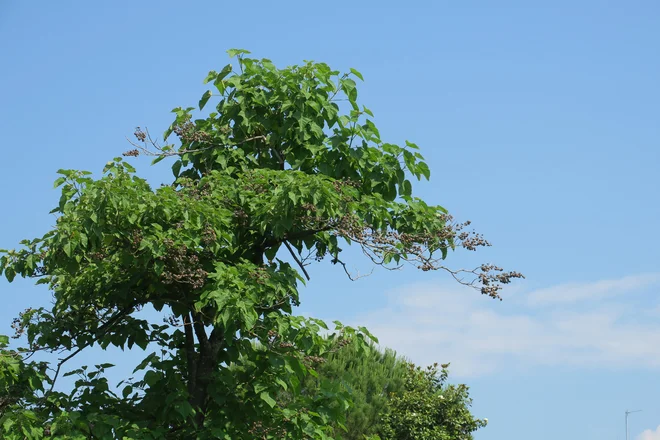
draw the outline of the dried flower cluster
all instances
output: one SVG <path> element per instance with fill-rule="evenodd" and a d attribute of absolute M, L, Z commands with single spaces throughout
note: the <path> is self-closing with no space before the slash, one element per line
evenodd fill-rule
<path fill-rule="evenodd" d="M 196 129 L 194 124 L 188 120 L 177 125 L 173 127 L 173 132 L 180 138 L 183 143 L 189 144 L 194 142 L 201 143 L 207 143 L 211 141 L 211 136 L 206 132 Z"/>
<path fill-rule="evenodd" d="M 189 251 L 186 245 L 176 246 L 173 240 L 167 239 L 163 241 L 167 249 L 167 255 L 161 259 L 165 262 L 165 269 L 162 274 L 163 283 L 168 284 L 188 284 L 193 289 L 198 289 L 204 286 L 207 276 L 207 272 L 201 267 L 198 256 L 194 253 Z"/>
<path fill-rule="evenodd" d="M 20 338 L 25 332 L 25 330 L 33 314 L 34 308 L 28 308 L 22 312 L 20 312 L 18 317 L 14 318 L 12 321 L 11 327 L 15 332 L 12 337 L 16 339 Z"/>

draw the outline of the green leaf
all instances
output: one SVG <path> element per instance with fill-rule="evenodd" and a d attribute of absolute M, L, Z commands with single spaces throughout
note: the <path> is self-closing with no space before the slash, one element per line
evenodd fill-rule
<path fill-rule="evenodd" d="M 265 402 L 272 408 L 276 405 L 276 402 L 270 395 L 267 391 L 264 391 L 260 393 L 260 398 Z"/>
<path fill-rule="evenodd" d="M 63 250 L 68 257 L 71 257 L 73 251 L 73 247 L 71 241 L 66 241 L 63 246 Z"/>
<path fill-rule="evenodd" d="M 124 399 L 127 399 L 129 395 L 133 392 L 133 387 L 129 385 L 125 387 L 124 387 L 122 391 L 122 395 Z"/>
<path fill-rule="evenodd" d="M 152 165 L 156 164 L 165 159 L 166 157 L 165 155 L 161 155 L 152 160 Z"/>
<path fill-rule="evenodd" d="M 208 101 L 212 95 L 212 92 L 209 90 L 207 90 L 203 95 L 199 102 L 199 109 L 202 110 L 205 106 Z"/>
<path fill-rule="evenodd" d="M 423 162 L 419 162 L 417 165 L 419 172 L 423 175 L 424 175 L 427 180 L 431 179 L 430 178 L 430 170 L 427 164 Z"/>
<path fill-rule="evenodd" d="M 350 68 L 350 72 L 360 79 L 360 80 L 364 81 L 363 75 L 360 72 L 353 68 Z"/>
<path fill-rule="evenodd" d="M 86 234 L 82 233 L 80 233 L 79 238 L 81 244 L 83 248 L 87 248 L 88 244 L 88 237 Z"/>
<path fill-rule="evenodd" d="M 158 358 L 155 352 L 153 352 L 145 358 L 143 360 L 138 366 L 137 365 L 133 371 L 133 373 L 135 373 L 143 369 L 152 362 Z"/>
<path fill-rule="evenodd" d="M 406 180 L 403 181 L 403 183 L 400 188 L 400 195 L 405 196 L 411 196 L 412 194 L 412 185 L 410 181 L 406 179 Z"/>
<path fill-rule="evenodd" d="M 155 385 L 160 379 L 160 374 L 152 370 L 148 370 L 145 374 L 144 376 L 144 380 L 147 385 L 151 387 Z"/>
<path fill-rule="evenodd" d="M 184 401 L 176 402 L 174 405 L 175 410 L 181 415 L 184 419 L 189 417 L 194 412 L 192 407 L 188 401 L 182 400 Z"/>
<path fill-rule="evenodd" d="M 182 165 L 182 164 L 181 160 L 177 160 L 172 166 L 172 171 L 175 178 L 177 178 L 180 176 L 180 172 Z"/>
<path fill-rule="evenodd" d="M 228 57 L 235 57 L 239 55 L 248 54 L 252 53 L 248 51 L 243 49 L 230 49 L 226 51 L 228 52 L 226 53 L 230 56 Z"/>
<path fill-rule="evenodd" d="M 208 74 L 206 78 L 204 79 L 203 83 L 206 84 L 210 82 L 215 80 L 216 77 L 217 79 L 218 74 L 216 71 L 212 70 L 208 73 Z"/>
<path fill-rule="evenodd" d="M 407 147 L 412 149 L 419 150 L 419 147 L 414 143 L 407 141 L 405 141 L 405 143 Z"/>
<path fill-rule="evenodd" d="M 224 79 L 227 75 L 232 72 L 233 68 L 231 64 L 229 64 L 225 66 L 217 76 L 214 82 L 220 81 Z"/>
<path fill-rule="evenodd" d="M 142 350 L 146 350 L 147 347 L 149 343 L 149 341 L 144 333 L 140 332 L 139 332 L 134 335 L 135 337 L 135 342 Z"/>
<path fill-rule="evenodd" d="M 124 162 L 124 168 L 125 168 L 127 172 L 131 173 L 135 173 L 136 171 L 136 170 L 132 165 L 127 162 Z"/>

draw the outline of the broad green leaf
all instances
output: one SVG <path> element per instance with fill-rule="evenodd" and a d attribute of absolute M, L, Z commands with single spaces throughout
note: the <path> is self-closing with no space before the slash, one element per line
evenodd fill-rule
<path fill-rule="evenodd" d="M 242 49 L 229 49 L 227 52 L 228 56 L 233 58 L 239 55 L 246 54 L 250 54 L 250 52 L 246 50 Z"/>
<path fill-rule="evenodd" d="M 276 402 L 270 395 L 267 391 L 264 391 L 260 393 L 260 398 L 265 402 L 272 408 L 276 405 Z"/>
<path fill-rule="evenodd" d="M 352 73 L 361 80 L 364 81 L 363 75 L 360 72 L 353 68 L 350 68 L 351 73 Z"/>
<path fill-rule="evenodd" d="M 207 90 L 203 95 L 199 102 L 199 109 L 202 110 L 205 106 L 208 101 L 212 95 L 212 92 L 209 90 Z"/>
<path fill-rule="evenodd" d="M 210 82 L 215 80 L 217 78 L 218 74 L 215 70 L 211 70 L 208 74 L 206 78 L 204 79 L 203 83 L 206 84 Z"/>

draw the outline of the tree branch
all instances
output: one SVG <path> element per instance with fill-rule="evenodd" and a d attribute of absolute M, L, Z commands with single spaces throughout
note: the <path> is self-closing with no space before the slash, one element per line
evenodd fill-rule
<path fill-rule="evenodd" d="M 195 343 L 194 339 L 191 314 L 187 313 L 184 317 L 185 347 L 186 355 L 188 366 L 188 391 L 191 396 L 195 389 L 197 363 L 195 357 Z"/>
<path fill-rule="evenodd" d="M 351 281 L 356 281 L 361 278 L 363 278 L 369 276 L 373 273 L 374 268 L 372 267 L 371 271 L 368 274 L 360 275 L 359 272 L 356 272 L 356 275 L 352 275 L 348 270 L 345 263 L 337 258 L 335 258 L 331 261 L 335 264 L 340 264 L 343 268 L 346 274 Z"/>
<path fill-rule="evenodd" d="M 325 226 L 313 229 L 303 230 L 291 232 L 284 235 L 282 239 L 277 239 L 265 240 L 263 246 L 266 247 L 271 247 L 280 243 L 293 240 L 297 240 L 305 238 L 316 234 L 322 232 L 328 231 L 333 229 L 335 225 L 325 225 Z"/>
<path fill-rule="evenodd" d="M 130 313 L 137 304 L 137 300 L 130 305 L 119 311 L 104 324 L 97 329 L 96 332 L 102 331 L 101 333 L 96 335 L 92 341 L 88 344 L 80 347 L 72 353 L 58 362 L 49 390 L 44 395 L 43 399 L 45 399 L 53 390 L 63 364 L 74 357 L 86 348 L 90 346 L 97 341 L 103 336 L 123 317 Z"/>
<path fill-rule="evenodd" d="M 146 136 L 138 138 L 143 141 L 143 146 L 132 141 L 128 138 L 126 138 L 129 143 L 146 155 L 164 157 L 176 156 L 188 153 L 193 153 L 200 152 L 222 147 L 237 146 L 251 141 L 258 140 L 266 141 L 266 137 L 262 135 L 250 137 L 236 143 L 221 145 L 212 145 L 204 148 L 179 150 L 173 151 L 166 150 L 155 142 L 151 137 L 147 129 L 144 133 L 140 131 L 135 133 L 141 133 Z M 152 151 L 147 146 L 146 146 L 148 142 L 156 151 Z"/>
<path fill-rule="evenodd" d="M 310 280 L 310 277 L 303 264 L 300 260 L 295 254 L 289 243 L 286 241 L 283 242 L 287 248 L 293 258 L 303 272 L 305 276 L 308 281 Z"/>

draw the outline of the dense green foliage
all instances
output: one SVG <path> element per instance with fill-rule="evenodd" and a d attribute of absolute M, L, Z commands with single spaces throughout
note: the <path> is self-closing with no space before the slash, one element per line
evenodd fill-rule
<path fill-rule="evenodd" d="M 417 367 L 388 349 L 381 351 L 372 344 L 368 350 L 361 350 L 358 346 L 351 344 L 332 353 L 317 369 L 319 377 L 310 380 L 312 392 L 318 392 L 322 381 L 329 381 L 338 389 L 350 393 L 352 405 L 346 412 L 346 432 L 338 428 L 334 434 L 345 440 L 364 440 L 365 438 L 387 440 L 417 439 L 430 440 L 470 440 L 473 432 L 485 425 L 487 421 L 474 418 L 470 412 L 471 402 L 466 385 L 452 385 L 447 383 L 448 373 L 446 364 L 439 370 L 437 364 L 424 369 Z"/>
<path fill-rule="evenodd" d="M 351 395 L 352 405 L 347 411 L 345 424 L 346 428 L 345 433 L 337 428 L 336 433 L 346 440 L 362 440 L 367 436 L 379 434 L 381 416 L 386 410 L 390 395 L 402 392 L 407 368 L 407 363 L 397 357 L 392 350 L 381 351 L 372 345 L 368 350 L 361 350 L 356 346 L 351 344 L 331 354 L 317 369 L 320 379 L 332 382 L 338 389 L 347 391 Z M 313 385 L 318 384 L 319 380 L 315 379 L 311 381 Z"/>
<path fill-rule="evenodd" d="M 444 364 L 439 372 L 437 363 L 424 369 L 409 363 L 406 373 L 403 390 L 392 395 L 388 401 L 386 410 L 381 421 L 380 436 L 381 440 L 468 440 L 472 438 L 472 433 L 487 424 L 487 419 L 476 419 L 470 412 L 471 400 L 468 393 L 468 387 L 464 385 L 451 385 L 447 383 L 448 372 Z"/>
<path fill-rule="evenodd" d="M 487 243 L 479 236 L 461 230 L 440 206 L 429 205 L 412 195 L 411 178 L 429 178 L 430 171 L 414 144 L 399 146 L 382 142 L 369 110 L 357 104 L 356 71 L 342 75 L 319 62 L 278 69 L 269 61 L 245 58 L 245 51 L 234 51 L 238 73 L 231 64 L 207 77 L 218 95 L 206 92 L 199 103 L 200 111 L 214 99 L 216 109 L 193 120 L 193 108 L 175 109 L 176 119 L 164 137 L 177 134 L 178 142 L 159 146 L 146 131 L 136 130 L 137 147 L 124 155 L 154 154 L 156 161 L 173 156 L 173 184 L 154 189 L 121 157 L 109 162 L 97 180 L 87 172 L 61 169 L 56 184 L 62 190 L 54 228 L 38 239 L 21 241 L 21 248 L 0 253 L 0 272 L 11 282 L 16 276 L 33 277 L 52 292 L 52 307 L 28 309 L 14 322 L 18 336 L 25 335 L 26 348 L 10 349 L 4 336 L 0 341 L 0 437 L 9 440 L 38 439 L 49 435 L 64 439 L 250 439 L 328 439 L 350 403 L 347 394 L 323 388 L 316 394 L 303 393 L 303 384 L 327 355 L 350 340 L 362 350 L 371 337 L 365 328 L 336 327 L 323 336 L 324 322 L 292 315 L 308 259 L 329 261 L 345 269 L 341 245 L 356 244 L 374 263 L 390 268 L 407 261 L 424 270 L 447 269 L 442 263 L 449 250 L 462 246 L 470 250 Z M 137 379 L 125 379 L 117 392 L 110 388 L 105 374 L 111 363 L 67 372 L 79 378 L 71 390 L 62 391 L 55 381 L 67 371 L 67 361 L 85 349 L 111 346 L 151 351 L 136 368 Z M 518 275 L 486 264 L 470 272 L 483 293 L 497 298 L 498 288 Z M 49 360 L 35 363 L 30 358 L 37 351 Z M 346 102 L 347 112 L 343 113 L 337 101 Z M 145 317 L 162 314 L 155 322 Z M 290 399 L 276 399 L 287 392 Z"/>

